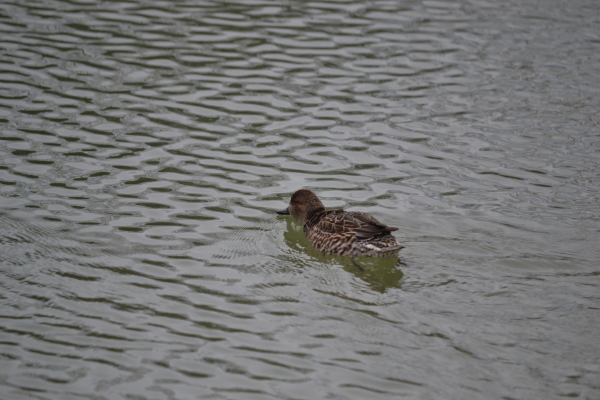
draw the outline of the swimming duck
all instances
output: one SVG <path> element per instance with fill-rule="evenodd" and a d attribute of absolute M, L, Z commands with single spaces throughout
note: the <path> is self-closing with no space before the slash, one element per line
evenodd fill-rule
<path fill-rule="evenodd" d="M 354 257 L 362 256 L 375 257 L 397 257 L 398 253 L 403 247 L 391 233 L 399 228 L 386 226 L 370 215 L 362 212 L 350 212 L 339 209 L 333 210 L 325 210 L 324 206 L 317 196 L 310 190 L 302 189 L 297 191 L 292 195 L 289 207 L 276 213 L 282 215 L 291 215 L 303 225 L 304 231 L 308 239 L 316 249 L 326 254 L 333 254 Z"/>

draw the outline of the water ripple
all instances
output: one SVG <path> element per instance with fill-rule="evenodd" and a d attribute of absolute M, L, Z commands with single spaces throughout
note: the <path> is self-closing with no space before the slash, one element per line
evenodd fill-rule
<path fill-rule="evenodd" d="M 326 1 L 284 4 L 276 1 L 97 3 L 45 0 L 33 4 L 7 1 L 0 8 L 0 122 L 0 318 L 0 397 L 59 399 L 81 397 L 116 398 L 309 398 L 388 399 L 400 397 L 474 398 L 485 392 L 491 397 L 595 397 L 598 377 L 596 342 L 598 209 L 598 59 L 597 4 L 587 0 L 566 3 L 554 0 L 542 8 L 532 2 L 484 3 Z M 315 190 L 327 206 L 365 211 L 400 229 L 397 234 L 405 246 L 402 269 L 392 260 L 358 259 L 364 273 L 348 258 L 322 255 L 312 247 L 295 221 L 274 215 L 301 186 Z"/>

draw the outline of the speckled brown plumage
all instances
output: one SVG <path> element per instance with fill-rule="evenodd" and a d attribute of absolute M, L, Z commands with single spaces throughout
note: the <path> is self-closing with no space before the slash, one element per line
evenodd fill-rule
<path fill-rule="evenodd" d="M 288 208 L 277 212 L 282 215 L 291 215 L 302 224 L 306 235 L 315 248 L 327 254 L 334 254 L 354 257 L 358 256 L 381 257 L 396 257 L 403 247 L 391 233 L 399 228 L 387 226 L 368 214 L 361 212 L 350 212 L 342 210 L 325 210 L 322 203 L 314 193 L 308 190 L 302 189 L 293 194 Z"/>

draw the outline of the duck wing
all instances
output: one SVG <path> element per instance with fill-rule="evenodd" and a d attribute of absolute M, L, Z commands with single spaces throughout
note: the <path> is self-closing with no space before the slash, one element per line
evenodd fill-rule
<path fill-rule="evenodd" d="M 388 234 L 392 231 L 398 230 L 398 228 L 387 226 L 368 214 L 361 212 L 348 212 L 341 210 L 328 210 L 321 215 L 315 228 L 324 232 L 335 234 L 355 234 L 358 241 L 362 241 Z"/>

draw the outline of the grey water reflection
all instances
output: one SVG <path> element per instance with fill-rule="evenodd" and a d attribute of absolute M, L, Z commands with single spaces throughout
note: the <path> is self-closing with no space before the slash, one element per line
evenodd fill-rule
<path fill-rule="evenodd" d="M 505 1 L 187 1 L 101 2 L 53 0 L 7 1 L 0 3 L 0 393 L 1 399 L 230 399 L 563 398 L 594 399 L 600 397 L 599 303 L 600 85 L 600 5 L 593 0 Z M 327 206 L 368 212 L 390 225 L 401 227 L 402 261 L 361 259 L 362 272 L 348 259 L 320 254 L 308 243 L 296 221 L 274 215 L 298 188 L 314 189 Z"/>

